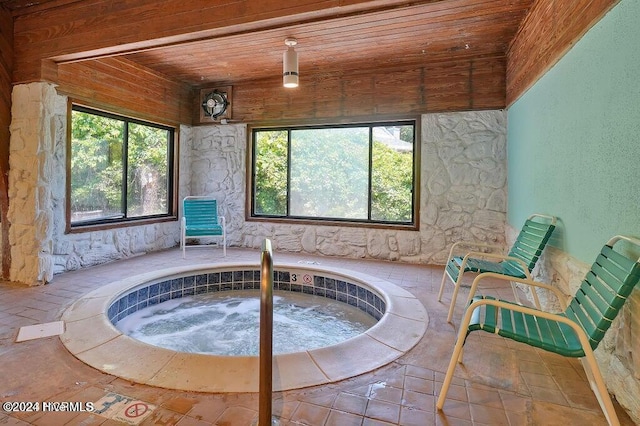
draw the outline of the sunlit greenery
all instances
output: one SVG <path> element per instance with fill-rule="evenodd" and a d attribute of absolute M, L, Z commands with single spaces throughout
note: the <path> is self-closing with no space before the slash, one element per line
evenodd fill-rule
<path fill-rule="evenodd" d="M 413 146 L 413 125 L 404 125 L 400 127 L 343 127 L 308 129 L 259 130 L 254 132 L 254 214 L 270 216 L 350 219 L 384 222 L 410 223 L 413 218 L 414 155 Z M 369 133 L 372 129 L 373 142 L 370 150 Z"/>
<path fill-rule="evenodd" d="M 254 182 L 256 195 L 254 209 L 256 214 L 282 216 L 286 214 L 287 198 L 287 131 L 264 131 L 256 134 L 255 149 L 255 173 Z"/>
<path fill-rule="evenodd" d="M 336 129 L 320 129 L 292 130 L 291 135 L 290 187 L 290 216 L 336 218 L 367 219 L 369 154 L 368 128 L 338 128 Z"/>
<path fill-rule="evenodd" d="M 170 130 L 75 109 L 72 113 L 71 134 L 71 207 L 72 221 L 96 220 L 155 215 L 168 213 Z"/>
<path fill-rule="evenodd" d="M 405 222 L 410 220 L 412 216 L 413 170 L 413 152 L 398 152 L 380 142 L 374 141 L 373 152 L 371 216 L 373 220 L 399 222 Z"/>

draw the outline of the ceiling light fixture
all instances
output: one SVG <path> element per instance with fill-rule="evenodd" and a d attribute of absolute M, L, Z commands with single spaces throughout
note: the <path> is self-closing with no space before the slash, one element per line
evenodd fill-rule
<path fill-rule="evenodd" d="M 283 85 L 287 88 L 293 88 L 298 87 L 299 83 L 298 60 L 297 53 L 294 48 L 298 41 L 294 38 L 285 38 L 285 45 L 289 47 L 287 49 L 283 55 Z"/>

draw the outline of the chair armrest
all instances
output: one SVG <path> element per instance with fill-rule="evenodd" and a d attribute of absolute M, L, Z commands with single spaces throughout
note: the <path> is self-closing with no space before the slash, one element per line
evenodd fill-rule
<path fill-rule="evenodd" d="M 494 245 L 482 243 L 468 242 L 462 241 L 458 241 L 452 245 L 449 254 L 448 258 L 447 263 L 453 259 L 454 253 L 458 247 L 463 246 L 467 247 L 484 248 L 498 249 L 502 250 L 504 248 L 499 245 Z"/>
<path fill-rule="evenodd" d="M 500 260 L 508 260 L 515 261 L 523 267 L 525 271 L 528 271 L 528 267 L 524 261 L 518 258 L 502 254 L 492 253 L 488 253 L 472 251 L 473 252 L 469 252 L 464 256 L 463 261 L 467 259 L 472 257 L 477 258 L 479 257 Z"/>
<path fill-rule="evenodd" d="M 566 309 L 567 305 L 565 299 L 566 296 L 557 288 L 548 284 L 529 279 L 525 279 L 503 275 L 491 272 L 488 272 L 477 275 L 473 282 L 470 289 L 469 300 L 474 296 L 479 282 L 486 278 L 493 278 L 511 282 L 516 282 L 534 287 L 543 288 L 553 292 L 561 305 L 563 310 Z"/>
<path fill-rule="evenodd" d="M 521 259 L 501 254 L 494 253 L 472 252 L 468 252 L 464 257 L 461 264 L 460 269 L 463 271 L 469 258 L 483 258 L 499 260 L 503 261 L 506 260 L 510 260 L 515 262 L 519 264 L 522 268 L 525 275 L 530 279 L 530 273 L 527 265 Z"/>

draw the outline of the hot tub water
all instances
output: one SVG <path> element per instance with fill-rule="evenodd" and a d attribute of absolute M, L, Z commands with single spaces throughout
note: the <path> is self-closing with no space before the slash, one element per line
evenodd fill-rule
<path fill-rule="evenodd" d="M 201 353 L 217 355 L 254 356 L 259 352 L 260 293 L 254 290 L 208 293 L 171 300 L 136 311 L 117 322 L 116 327 L 125 334 L 149 344 L 181 352 Z M 297 352 L 333 345 L 363 333 L 378 321 L 356 307 L 320 296 L 284 291 L 275 291 L 273 301 L 274 312 L 273 349 L 274 354 Z"/>

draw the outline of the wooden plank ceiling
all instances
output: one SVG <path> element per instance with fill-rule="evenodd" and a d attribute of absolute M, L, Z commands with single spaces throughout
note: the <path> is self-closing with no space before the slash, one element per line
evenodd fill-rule
<path fill-rule="evenodd" d="M 137 49 L 118 52 L 117 48 L 102 56 L 121 56 L 176 80 L 198 88 L 216 83 L 233 85 L 270 79 L 281 74 L 285 37 L 296 37 L 302 83 L 307 75 L 317 80 L 325 76 L 332 78 L 343 75 L 373 74 L 378 75 L 423 66 L 433 66 L 506 57 L 509 46 L 534 0 L 431 0 L 407 2 L 368 2 L 367 9 L 341 15 L 306 14 L 296 21 L 249 31 L 236 29 L 231 25 L 214 35 L 172 44 L 152 43 Z M 16 20 L 33 13 L 44 13 L 48 10 L 81 7 L 82 0 L 0 0 L 0 4 L 11 12 Z"/>

